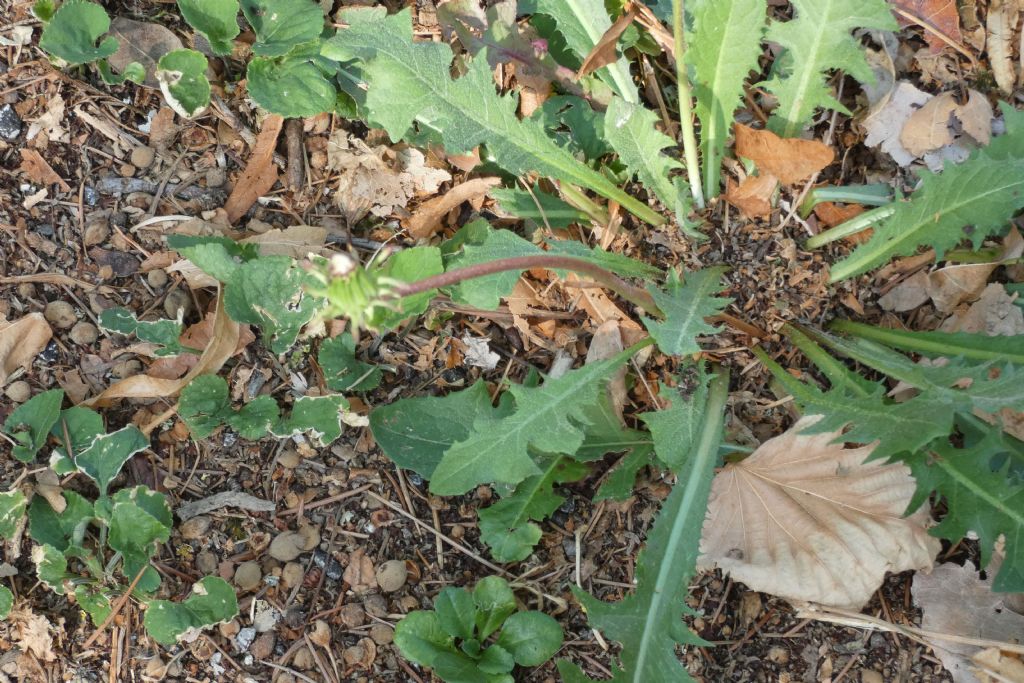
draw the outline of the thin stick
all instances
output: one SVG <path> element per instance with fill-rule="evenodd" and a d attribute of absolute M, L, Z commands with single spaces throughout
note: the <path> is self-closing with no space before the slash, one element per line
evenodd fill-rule
<path fill-rule="evenodd" d="M 694 128 L 692 100 L 692 94 L 685 63 L 685 38 L 683 30 L 683 0 L 673 0 L 673 27 L 679 108 L 679 115 L 688 177 L 694 202 L 698 209 L 705 209 L 705 204 L 699 162 L 697 143 Z"/>
<path fill-rule="evenodd" d="M 114 604 L 109 614 L 100 625 L 81 646 L 82 651 L 87 650 L 98 638 L 110 623 L 114 620 L 129 598 L 148 567 L 150 565 L 146 563 L 134 578 L 127 590 L 122 594 Z"/>

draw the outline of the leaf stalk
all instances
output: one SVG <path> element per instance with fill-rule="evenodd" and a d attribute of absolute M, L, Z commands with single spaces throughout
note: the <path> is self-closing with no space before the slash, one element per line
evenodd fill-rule
<path fill-rule="evenodd" d="M 706 205 L 703 190 L 699 162 L 697 142 L 694 127 L 693 97 L 685 63 L 685 38 L 683 30 L 683 0 L 673 0 L 673 28 L 675 52 L 675 64 L 677 75 L 677 82 L 679 114 L 687 173 L 694 202 L 698 209 L 704 209 Z"/>

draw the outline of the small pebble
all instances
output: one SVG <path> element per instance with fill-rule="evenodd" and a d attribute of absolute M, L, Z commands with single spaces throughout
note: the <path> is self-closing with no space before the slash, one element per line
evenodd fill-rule
<path fill-rule="evenodd" d="M 119 169 L 119 172 L 121 176 L 126 178 L 134 176 L 138 168 L 130 164 L 122 164 Z"/>
<path fill-rule="evenodd" d="M 393 630 L 391 627 L 381 624 L 374 624 L 370 629 L 369 634 L 371 639 L 378 645 L 385 645 L 390 644 L 393 640 Z"/>
<path fill-rule="evenodd" d="M 59 329 L 66 329 L 70 328 L 78 321 L 73 307 L 69 302 L 59 300 L 48 303 L 44 310 L 44 316 L 46 320 Z"/>
<path fill-rule="evenodd" d="M 382 591 L 389 593 L 399 590 L 406 582 L 408 574 L 405 562 L 401 560 L 391 560 L 382 564 L 377 568 L 376 575 L 377 582 Z"/>
<path fill-rule="evenodd" d="M 218 167 L 209 169 L 206 174 L 206 183 L 209 188 L 217 188 L 221 187 L 226 183 L 227 177 L 225 170 Z"/>
<path fill-rule="evenodd" d="M 293 469 L 297 467 L 301 461 L 301 458 L 297 450 L 289 448 L 283 451 L 278 458 L 278 464 L 287 469 Z"/>
<path fill-rule="evenodd" d="M 299 528 L 297 532 L 301 537 L 303 541 L 302 546 L 302 550 L 309 551 L 317 547 L 321 540 L 320 530 L 315 526 L 307 524 L 303 524 Z"/>
<path fill-rule="evenodd" d="M 94 220 L 87 224 L 84 231 L 83 240 L 86 246 L 94 246 L 103 243 L 108 237 L 110 233 L 109 221 L 105 219 Z"/>
<path fill-rule="evenodd" d="M 343 605 L 340 614 L 341 623 L 347 628 L 352 629 L 363 625 L 366 621 L 366 612 L 361 605 L 353 603 L 348 603 Z"/>
<path fill-rule="evenodd" d="M 275 537 L 271 543 L 268 552 L 273 558 L 283 562 L 288 562 L 295 559 L 302 553 L 305 542 L 302 536 L 295 532 L 286 531 Z"/>
<path fill-rule="evenodd" d="M 248 650 L 256 637 L 256 629 L 251 627 L 246 627 L 239 630 L 234 640 L 236 649 L 240 652 L 244 652 Z"/>
<path fill-rule="evenodd" d="M 0 108 L 0 137 L 8 141 L 12 141 L 20 135 L 22 128 L 22 121 L 12 105 L 8 104 Z"/>
<path fill-rule="evenodd" d="M 236 586 L 243 590 L 253 590 L 261 584 L 263 575 L 260 565 L 252 560 L 239 565 L 236 570 L 233 579 Z"/>
<path fill-rule="evenodd" d="M 212 575 L 217 571 L 218 565 L 218 560 L 216 555 L 212 551 L 204 550 L 196 555 L 195 562 L 197 569 L 204 575 Z"/>
<path fill-rule="evenodd" d="M 180 289 L 172 289 L 167 295 L 164 300 L 164 309 L 170 319 L 178 319 L 180 309 L 182 318 L 187 317 L 192 309 L 192 301 L 188 294 Z"/>
<path fill-rule="evenodd" d="M 113 365 L 110 371 L 113 378 L 122 379 L 140 374 L 142 370 L 142 366 L 141 362 L 135 359 L 128 359 L 117 362 Z"/>
<path fill-rule="evenodd" d="M 366 597 L 363 602 L 363 607 L 366 613 L 377 618 L 385 618 L 388 612 L 386 600 L 380 594 L 371 594 Z"/>
<path fill-rule="evenodd" d="M 211 525 L 211 518 L 205 515 L 201 515 L 189 519 L 185 521 L 179 526 L 179 530 L 183 538 L 187 540 L 196 540 L 205 536 L 209 530 Z"/>
<path fill-rule="evenodd" d="M 91 322 L 81 321 L 73 326 L 69 334 L 71 341 L 81 346 L 89 345 L 95 342 L 98 337 L 98 329 Z"/>
<path fill-rule="evenodd" d="M 248 222 L 247 227 L 249 231 L 261 234 L 273 229 L 274 226 L 264 221 L 254 218 Z"/>
<path fill-rule="evenodd" d="M 276 643 L 276 635 L 272 632 L 262 633 L 250 646 L 249 651 L 256 660 L 266 660 L 272 655 L 274 647 Z"/>
<path fill-rule="evenodd" d="M 305 576 L 305 572 L 303 566 L 296 562 L 288 562 L 283 568 L 281 576 L 281 580 L 285 587 L 292 588 L 301 584 Z"/>
<path fill-rule="evenodd" d="M 315 666 L 315 661 L 311 652 L 307 647 L 302 647 L 294 654 L 292 661 L 292 666 L 297 669 L 302 670 L 308 670 Z"/>
<path fill-rule="evenodd" d="M 132 165 L 143 169 L 148 168 L 152 165 L 155 158 L 155 150 L 149 147 L 141 146 L 133 149 L 130 160 Z"/>
<path fill-rule="evenodd" d="M 164 270 L 158 268 L 147 273 L 147 281 L 152 288 L 160 289 L 168 283 L 168 276 Z"/>
<path fill-rule="evenodd" d="M 18 380 L 8 385 L 5 391 L 6 396 L 13 402 L 18 403 L 22 403 L 28 400 L 31 395 L 31 387 L 27 382 Z"/>

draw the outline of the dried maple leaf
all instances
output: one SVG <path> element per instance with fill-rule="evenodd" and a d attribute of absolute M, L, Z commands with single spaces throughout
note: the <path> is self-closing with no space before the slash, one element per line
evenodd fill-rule
<path fill-rule="evenodd" d="M 831 164 L 834 159 L 834 151 L 822 142 L 795 138 L 781 138 L 768 130 L 757 130 L 741 124 L 735 124 L 736 147 L 736 154 L 754 162 L 762 175 L 767 174 L 773 175 L 786 185 L 793 185 L 809 178 Z"/>
<path fill-rule="evenodd" d="M 820 420 L 818 416 L 805 417 L 783 434 L 766 442 L 742 462 L 726 466 L 713 480 L 708 515 L 704 523 L 699 566 L 706 568 L 716 566 L 753 589 L 794 600 L 858 609 L 866 603 L 882 582 L 886 573 L 930 568 L 941 544 L 925 530 L 930 517 L 926 506 L 907 518 L 903 515 L 916 487 L 906 465 L 866 461 L 874 447 L 844 448 L 843 443 L 832 443 L 840 433 L 804 434 L 800 432 Z"/>

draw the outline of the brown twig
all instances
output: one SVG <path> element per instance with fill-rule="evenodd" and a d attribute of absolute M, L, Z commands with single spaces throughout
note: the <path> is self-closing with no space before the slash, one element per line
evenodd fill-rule
<path fill-rule="evenodd" d="M 136 575 L 126 591 L 117 599 L 108 615 L 104 620 L 81 646 L 82 651 L 86 650 L 92 645 L 115 618 L 127 602 L 138 583 L 149 566 L 147 562 Z"/>

